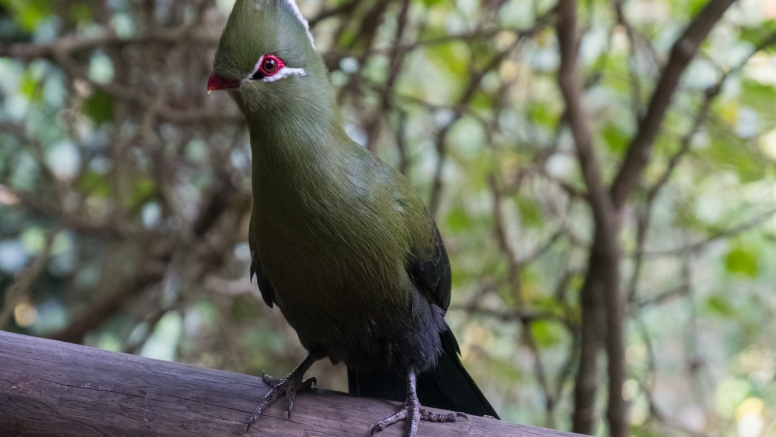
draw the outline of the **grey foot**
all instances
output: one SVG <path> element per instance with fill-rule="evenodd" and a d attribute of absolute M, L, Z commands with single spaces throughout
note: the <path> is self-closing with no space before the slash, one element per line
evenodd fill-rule
<path fill-rule="evenodd" d="M 468 420 L 468 415 L 458 412 L 444 413 L 446 414 L 432 412 L 422 407 L 417 399 L 408 398 L 403 408 L 395 414 L 377 423 L 372 427 L 370 435 L 372 436 L 376 433 L 395 423 L 405 420 L 409 422 L 405 437 L 415 437 L 417 433 L 419 423 L 421 420 L 435 422 L 455 422 L 459 417 Z"/>
<path fill-rule="evenodd" d="M 290 419 L 295 398 L 298 391 L 309 389 L 315 385 L 317 381 L 314 377 L 307 379 L 302 379 L 303 373 L 294 371 L 285 378 L 275 378 L 263 373 L 262 379 L 265 383 L 273 388 L 265 396 L 259 405 L 257 406 L 249 420 L 246 432 L 248 431 L 265 409 L 281 395 L 285 393 L 287 401 L 288 418 Z"/>

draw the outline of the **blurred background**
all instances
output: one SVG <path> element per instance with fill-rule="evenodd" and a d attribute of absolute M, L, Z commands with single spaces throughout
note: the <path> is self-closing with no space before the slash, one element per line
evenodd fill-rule
<path fill-rule="evenodd" d="M 268 308 L 248 276 L 247 219 L 251 209 L 249 142 L 243 119 L 226 93 L 205 93 L 217 41 L 234 0 L 0 0 L 0 329 L 152 357 L 253 374 L 286 375 L 306 354 L 278 310 Z M 447 317 L 461 344 L 464 363 L 504 419 L 530 425 L 582 430 L 573 418 L 589 414 L 592 434 L 606 435 L 607 382 L 606 305 L 586 284 L 595 284 L 594 217 L 556 77 L 561 59 L 552 0 L 299 0 L 330 72 L 351 138 L 406 174 L 428 203 L 444 236 L 453 267 L 453 302 Z M 776 49 L 776 1 L 738 0 L 717 23 L 684 74 L 638 182 L 619 214 L 617 270 L 622 301 L 623 393 L 631 435 L 776 437 Z M 612 182 L 637 132 L 674 42 L 708 0 L 588 0 L 577 5 L 580 67 L 584 110 L 602 180 Z M 345 368 L 320 361 L 312 370 L 323 388 L 346 390 Z"/>

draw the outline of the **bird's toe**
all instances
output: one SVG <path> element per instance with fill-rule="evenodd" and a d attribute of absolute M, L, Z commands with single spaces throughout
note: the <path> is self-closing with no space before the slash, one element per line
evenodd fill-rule
<path fill-rule="evenodd" d="M 372 436 L 377 432 L 383 431 L 384 429 L 384 425 L 383 427 L 382 422 L 378 422 L 372 427 L 370 432 L 370 436 Z"/>
<path fill-rule="evenodd" d="M 403 420 L 407 418 L 408 414 L 408 407 L 406 406 L 399 411 L 393 415 L 376 423 L 371 430 L 371 435 L 377 432 L 382 431 L 389 426 L 393 424 Z"/>
<path fill-rule="evenodd" d="M 433 412 L 425 408 L 421 407 L 419 410 L 421 420 L 435 422 L 456 422 L 458 417 L 468 420 L 468 416 L 465 414 L 460 412 L 440 413 Z"/>
<path fill-rule="evenodd" d="M 272 387 L 276 387 L 281 384 L 283 383 L 284 379 L 282 378 L 276 378 L 269 375 L 265 372 L 262 372 L 262 381 L 266 384 Z"/>
<path fill-rule="evenodd" d="M 266 408 L 279 397 L 285 393 L 287 403 L 287 411 L 288 419 L 290 419 L 297 392 L 311 388 L 316 384 L 317 380 L 313 377 L 303 380 L 301 373 L 293 373 L 284 378 L 275 378 L 264 373 L 262 373 L 262 380 L 272 388 L 264 397 L 251 416 L 248 422 L 246 433 L 261 415 Z"/>

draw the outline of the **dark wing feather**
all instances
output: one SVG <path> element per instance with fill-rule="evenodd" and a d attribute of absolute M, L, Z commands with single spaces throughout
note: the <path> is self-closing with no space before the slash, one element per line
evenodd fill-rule
<path fill-rule="evenodd" d="M 440 333 L 442 352 L 436 366 L 417 376 L 417 393 L 421 404 L 425 406 L 461 412 L 479 416 L 488 415 L 495 418 L 499 417 L 496 412 L 463 366 L 458 355 L 459 351 L 458 344 L 450 328 Z M 381 369 L 369 372 L 357 373 L 348 368 L 348 379 L 349 393 L 364 396 L 403 402 L 407 397 L 404 372 L 396 369 Z"/>
<path fill-rule="evenodd" d="M 271 308 L 273 307 L 274 291 L 268 279 L 263 274 L 261 268 L 261 264 L 258 258 L 252 250 L 252 259 L 250 269 L 250 276 L 251 282 L 255 274 L 257 280 L 257 284 L 261 293 L 263 299 L 267 305 Z"/>
<path fill-rule="evenodd" d="M 451 269 L 447 253 L 437 226 L 432 219 L 433 233 L 433 251 L 427 254 L 423 254 L 416 250 L 411 254 L 407 270 L 413 282 L 419 291 L 430 301 L 446 311 L 449 305 L 451 297 Z"/>
<path fill-rule="evenodd" d="M 441 352 L 436 366 L 418 375 L 417 390 L 419 400 L 423 406 L 452 410 L 480 416 L 487 415 L 497 418 L 499 417 L 463 366 L 459 358 L 460 350 L 451 329 L 447 328 L 440 332 Z M 433 251 L 425 251 L 417 248 L 412 252 L 406 268 L 415 286 L 429 301 L 445 310 L 449 307 L 451 292 L 451 270 L 448 256 L 436 224 L 431 221 L 433 228 Z M 400 402 L 406 400 L 405 370 L 395 369 L 379 369 L 369 372 L 358 373 L 348 369 L 349 392 L 356 395 L 381 398 Z"/>

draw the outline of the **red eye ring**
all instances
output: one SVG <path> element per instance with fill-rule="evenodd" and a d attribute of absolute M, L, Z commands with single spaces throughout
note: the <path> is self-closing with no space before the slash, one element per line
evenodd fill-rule
<path fill-rule="evenodd" d="M 273 54 L 268 54 L 263 56 L 259 63 L 258 71 L 266 77 L 272 76 L 278 73 L 285 65 L 283 61 L 280 58 Z"/>

